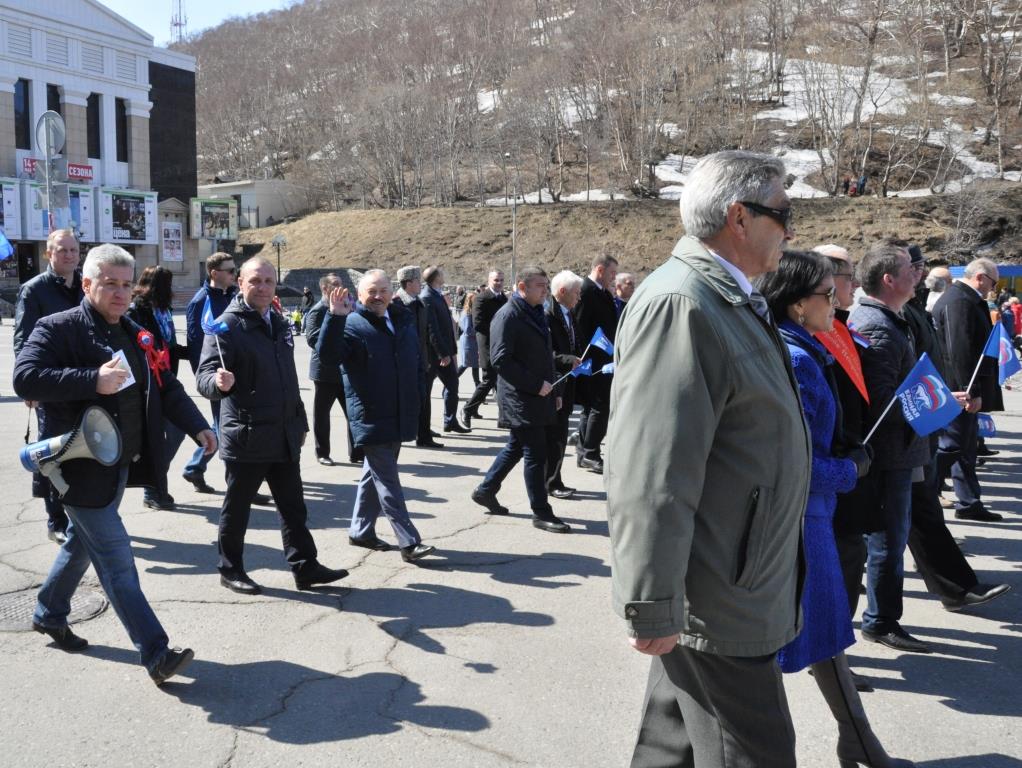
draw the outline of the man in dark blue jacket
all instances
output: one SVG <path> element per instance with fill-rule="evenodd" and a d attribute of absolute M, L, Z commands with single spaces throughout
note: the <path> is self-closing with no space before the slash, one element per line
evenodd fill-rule
<path fill-rule="evenodd" d="M 71 598 L 90 562 L 152 679 L 159 685 L 192 660 L 192 650 L 168 649 L 168 638 L 142 593 L 128 535 L 117 511 L 126 485 L 157 486 L 161 481 L 164 416 L 211 453 L 216 448 L 216 438 L 176 378 L 167 370 L 153 377 L 139 340 L 140 326 L 123 317 L 129 305 L 133 285 L 134 259 L 116 245 L 104 244 L 91 250 L 83 269 L 84 300 L 78 307 L 40 319 L 17 359 L 14 375 L 15 389 L 21 397 L 46 403 L 46 437 L 64 434 L 77 426 L 86 408 L 95 405 L 108 412 L 121 431 L 121 462 L 108 468 L 91 459 L 80 458 L 61 463 L 60 470 L 69 487 L 63 498 L 70 520 L 66 540 L 40 591 L 32 628 L 49 636 L 64 651 L 82 651 L 88 644 L 67 627 Z"/>
<path fill-rule="evenodd" d="M 218 535 L 220 584 L 241 594 L 259 594 L 261 590 L 244 569 L 243 550 L 253 496 L 265 478 L 279 511 L 285 556 L 299 590 L 336 581 L 348 574 L 344 569 L 329 569 L 318 562 L 316 547 L 308 527 L 299 463 L 301 448 L 308 432 L 308 424 L 300 393 L 294 358 L 294 340 L 289 323 L 270 308 L 276 291 L 276 273 L 272 264 L 260 256 L 245 261 L 239 276 L 240 292 L 216 322 L 227 326 L 223 334 L 207 336 L 195 380 L 201 395 L 221 402 L 220 454 L 226 468 L 227 488 L 221 512 Z"/>
<path fill-rule="evenodd" d="M 19 291 L 15 312 L 14 351 L 16 359 L 35 326 L 40 318 L 78 306 L 83 298 L 80 274 L 78 270 L 80 257 L 78 241 L 71 229 L 57 229 L 47 237 L 47 256 L 49 265 L 46 271 L 26 282 Z M 49 538 L 59 544 L 65 542 L 68 519 L 59 496 L 48 480 L 38 472 L 33 477 L 33 496 L 43 498 L 48 520 Z M 45 432 L 45 407 L 39 407 L 37 413 L 39 435 Z M 34 403 L 26 400 L 26 406 L 33 407 Z"/>
<path fill-rule="evenodd" d="M 510 434 L 507 444 L 498 454 L 482 482 L 472 493 L 472 500 L 486 508 L 489 514 L 506 515 L 509 511 L 499 503 L 496 496 L 505 478 L 523 457 L 526 487 L 532 509 L 534 526 L 548 532 L 567 533 L 571 528 L 557 518 L 548 502 L 546 480 L 547 428 L 556 422 L 557 399 L 551 383 L 555 380 L 552 342 L 543 305 L 549 293 L 549 278 L 539 267 L 525 267 L 518 273 L 516 291 L 504 307 L 498 311 L 491 324 L 491 362 L 497 374 L 497 391 L 501 412 L 510 425 Z"/>
<path fill-rule="evenodd" d="M 413 562 L 433 552 L 435 547 L 422 544 L 420 535 L 409 517 L 398 473 L 397 461 L 402 442 L 414 438 L 418 428 L 420 379 L 418 338 L 413 315 L 401 305 L 391 303 L 391 283 L 383 270 L 369 270 L 359 282 L 359 305 L 352 311 L 347 291 L 338 287 L 330 295 L 329 312 L 323 324 L 317 350 L 323 365 L 341 365 L 350 423 L 355 445 L 364 451 L 364 469 L 358 487 L 349 534 L 350 544 L 384 552 L 390 546 L 376 536 L 375 525 L 381 511 L 391 521 L 404 561 Z"/>
<path fill-rule="evenodd" d="M 433 383 L 438 376 L 443 384 L 444 414 L 444 432 L 465 433 L 471 431 L 457 422 L 458 391 L 457 350 L 453 320 L 449 307 L 441 290 L 444 284 L 444 272 L 439 266 L 430 266 L 423 273 L 423 287 L 419 296 L 427 309 L 429 334 L 428 345 L 429 365 L 425 384 L 427 394 L 432 392 Z M 421 414 L 418 435 L 419 442 L 426 442 L 430 437 L 430 426 L 427 413 L 424 420 Z"/>
<path fill-rule="evenodd" d="M 237 291 L 236 280 L 236 269 L 233 257 L 229 253 L 219 252 L 211 255 L 206 262 L 208 280 L 195 294 L 186 307 L 186 330 L 189 361 L 194 374 L 198 367 L 205 337 L 200 320 L 208 297 L 213 317 L 219 317 L 227 308 Z M 216 493 L 215 489 L 206 483 L 204 474 L 212 455 L 206 455 L 197 450 L 184 468 L 183 477 L 201 493 Z M 218 433 L 220 405 L 219 401 L 213 401 L 211 405 L 213 429 Z M 262 498 L 260 503 L 267 503 L 268 499 Z"/>

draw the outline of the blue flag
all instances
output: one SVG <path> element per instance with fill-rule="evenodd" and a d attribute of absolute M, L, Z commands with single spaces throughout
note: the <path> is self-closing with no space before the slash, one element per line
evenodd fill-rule
<path fill-rule="evenodd" d="M 991 438 L 996 436 L 996 428 L 992 416 L 987 413 L 977 413 L 978 435 L 984 438 Z"/>
<path fill-rule="evenodd" d="M 612 375 L 615 370 L 615 363 L 612 362 L 605 365 L 600 369 L 599 373 L 603 374 Z"/>
<path fill-rule="evenodd" d="M 227 332 L 229 328 L 225 322 L 215 322 L 209 297 L 207 295 L 201 317 L 201 326 L 205 335 L 221 335 Z"/>
<path fill-rule="evenodd" d="M 571 376 L 576 377 L 585 375 L 586 376 L 592 375 L 592 359 L 587 359 L 569 373 Z"/>
<path fill-rule="evenodd" d="M 994 326 L 984 349 L 984 355 L 997 359 L 999 368 L 998 379 L 999 385 L 1003 385 L 1007 379 L 1022 369 L 1022 364 L 1016 356 L 1006 329 L 1002 323 L 998 322 Z"/>
<path fill-rule="evenodd" d="M 933 365 L 925 352 L 896 392 L 900 402 L 905 419 L 920 436 L 925 436 L 944 427 L 962 412 L 962 408 Z"/>
<path fill-rule="evenodd" d="M 589 344 L 590 346 L 594 346 L 602 350 L 607 354 L 612 356 L 614 353 L 614 348 L 613 344 L 603 331 L 602 327 L 598 327 L 595 332 Z"/>
<path fill-rule="evenodd" d="M 1 228 L 0 231 L 0 260 L 8 258 L 14 254 L 14 249 L 5 235 Z"/>

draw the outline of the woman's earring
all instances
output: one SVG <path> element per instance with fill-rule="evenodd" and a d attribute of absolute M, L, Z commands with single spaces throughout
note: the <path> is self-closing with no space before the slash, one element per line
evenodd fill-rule
<path fill-rule="evenodd" d="M 798 321 L 800 325 L 804 326 L 805 324 L 805 315 L 800 313 L 798 316 Z"/>

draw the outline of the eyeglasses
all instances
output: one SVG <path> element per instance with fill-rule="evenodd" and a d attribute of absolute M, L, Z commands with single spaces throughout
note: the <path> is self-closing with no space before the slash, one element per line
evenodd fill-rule
<path fill-rule="evenodd" d="M 814 292 L 810 295 L 815 296 L 825 296 L 832 303 L 836 294 L 836 289 L 833 285 L 828 291 L 822 292 Z"/>
<path fill-rule="evenodd" d="M 238 270 L 236 267 L 226 268 L 221 267 L 219 268 L 213 268 L 213 271 L 225 272 L 233 274 L 236 274 Z"/>
<path fill-rule="evenodd" d="M 766 206 L 750 201 L 739 201 L 741 205 L 756 213 L 768 216 L 780 224 L 786 231 L 790 229 L 790 223 L 792 214 L 792 210 L 790 206 L 783 208 L 775 208 Z"/>

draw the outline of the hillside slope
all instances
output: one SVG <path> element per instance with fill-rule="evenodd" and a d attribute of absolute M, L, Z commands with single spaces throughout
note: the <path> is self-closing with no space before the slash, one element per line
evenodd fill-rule
<path fill-rule="evenodd" d="M 357 269 L 383 268 L 392 274 L 400 265 L 441 263 L 447 268 L 448 282 L 471 285 L 482 282 L 490 266 L 509 267 L 511 254 L 512 210 L 504 208 L 452 208 L 407 210 L 372 210 L 314 214 L 291 224 L 243 231 L 240 244 L 263 244 L 265 255 L 275 255 L 268 243 L 275 234 L 285 234 L 289 243 L 282 257 L 282 269 L 349 267 Z M 794 201 L 796 236 L 791 248 L 808 248 L 823 242 L 837 242 L 859 253 L 875 238 L 892 234 L 920 244 L 929 259 L 962 264 L 978 252 L 1003 262 L 1022 263 L 1022 184 L 992 183 L 966 194 L 904 199 L 836 198 Z M 582 272 L 594 254 L 606 252 L 618 256 L 624 269 L 646 274 L 664 260 L 682 231 L 676 202 L 638 202 L 518 206 L 517 216 L 517 264 L 536 263 L 552 271 L 567 268 Z"/>

